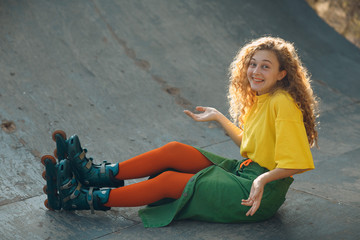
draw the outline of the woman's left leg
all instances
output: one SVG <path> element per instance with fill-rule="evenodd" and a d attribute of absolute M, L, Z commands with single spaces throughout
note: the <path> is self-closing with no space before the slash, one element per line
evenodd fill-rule
<path fill-rule="evenodd" d="M 107 207 L 129 207 L 142 206 L 150 204 L 158 201 L 165 198 L 171 198 L 176 199 L 180 198 L 183 191 L 187 183 L 194 174 L 182 173 L 171 171 L 167 171 L 162 173 L 155 178 L 144 181 L 126 186 L 111 190 L 109 195 L 109 199 L 105 205 Z"/>

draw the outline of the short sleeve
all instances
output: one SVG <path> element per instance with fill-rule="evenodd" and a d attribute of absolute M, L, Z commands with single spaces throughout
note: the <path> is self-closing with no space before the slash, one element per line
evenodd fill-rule
<path fill-rule="evenodd" d="M 275 154 L 274 159 L 276 164 L 276 168 L 295 169 L 305 169 L 310 170 L 315 168 L 307 137 L 306 131 L 304 126 L 302 114 L 300 110 L 294 102 L 291 97 L 284 94 L 279 94 L 279 97 L 275 98 L 273 105 L 275 113 Z"/>

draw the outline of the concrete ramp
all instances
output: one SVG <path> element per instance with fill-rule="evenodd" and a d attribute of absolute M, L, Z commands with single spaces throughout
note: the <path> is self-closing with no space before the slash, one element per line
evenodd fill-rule
<path fill-rule="evenodd" d="M 0 117 L 2 124 L 0 135 L 0 239 L 359 239 L 360 209 L 360 103 L 360 51 L 322 21 L 303 0 L 250 1 L 240 0 L 168 1 L 164 0 L 122 1 L 70 1 L 24 1 L 2 0 L 0 4 Z M 320 149 L 313 151 L 316 170 L 297 176 L 285 203 L 272 220 L 253 224 L 222 224 L 187 221 L 174 222 L 168 228 L 144 229 L 137 213 L 138 208 L 116 208 L 106 212 L 51 212 L 42 205 L 46 197 L 41 188 L 45 183 L 41 176 L 43 169 L 39 159 L 43 155 L 52 153 L 55 146 L 50 134 L 57 129 L 62 129 L 69 135 L 78 134 L 84 146 L 96 161 L 120 162 L 174 140 L 203 148 L 223 156 L 240 159 L 239 150 L 215 123 L 196 123 L 183 114 L 183 109 L 192 109 L 198 105 L 212 106 L 227 114 L 228 108 L 226 94 L 228 81 L 227 68 L 238 50 L 246 41 L 268 34 L 295 42 L 304 63 L 312 73 L 315 92 L 321 99 Z M 128 184 L 141 180 L 132 180 Z"/>

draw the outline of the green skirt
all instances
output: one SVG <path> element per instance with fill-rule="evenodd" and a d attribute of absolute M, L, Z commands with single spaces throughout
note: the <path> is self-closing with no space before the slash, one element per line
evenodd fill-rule
<path fill-rule="evenodd" d="M 181 197 L 177 200 L 163 201 L 150 205 L 139 211 L 139 215 L 143 221 L 144 227 L 160 227 L 168 225 L 174 220 L 190 219 L 211 222 L 228 223 L 251 222 L 262 221 L 271 218 L 285 201 L 285 196 L 293 180 L 291 177 L 278 180 L 268 183 L 265 187 L 262 200 L 260 207 L 253 216 L 247 216 L 244 214 L 251 208 L 240 204 L 242 199 L 247 199 L 249 195 L 253 180 L 258 176 L 268 171 L 268 170 L 253 162 L 239 169 L 240 163 L 246 160 L 240 161 L 221 157 L 201 149 L 197 148 L 200 152 L 215 164 L 202 170 L 201 170 L 190 179 L 185 188 Z"/>

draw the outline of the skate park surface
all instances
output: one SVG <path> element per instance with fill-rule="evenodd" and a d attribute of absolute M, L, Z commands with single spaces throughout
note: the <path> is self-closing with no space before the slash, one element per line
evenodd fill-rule
<path fill-rule="evenodd" d="M 0 1 L 0 50 L 0 118 L 2 125 L 0 132 L 0 239 L 265 239 L 360 239 L 360 164 L 359 160 L 360 148 L 360 51 L 321 20 L 303 0 L 248 1 L 244 0 L 168 1 L 164 0 L 134 1 L 44 1 L 4 1 Z M 229 158 L 241 159 L 238 148 L 216 123 L 196 123 L 183 113 L 184 108 L 192 110 L 198 105 L 212 106 L 227 114 L 228 110 L 227 99 L 228 67 L 240 46 L 252 39 L 265 35 L 279 36 L 296 44 L 299 54 L 312 76 L 315 94 L 321 99 L 320 110 L 319 149 L 312 149 L 316 169 L 296 176 L 284 204 L 273 218 L 264 222 L 248 224 L 224 224 L 193 221 L 177 221 L 166 227 L 150 229 L 144 228 L 136 212 L 141 208 L 114 208 L 106 212 L 74 211 L 48 211 L 43 204 L 46 197 L 42 189 L 45 183 L 41 175 L 44 169 L 40 161 L 42 155 L 51 154 L 56 146 L 51 137 L 53 130 L 62 129 L 69 135 L 77 134 L 95 162 L 119 162 L 163 145 L 170 141 L 177 141 L 196 146 Z M 125 181 L 130 184 L 144 179 Z"/>

